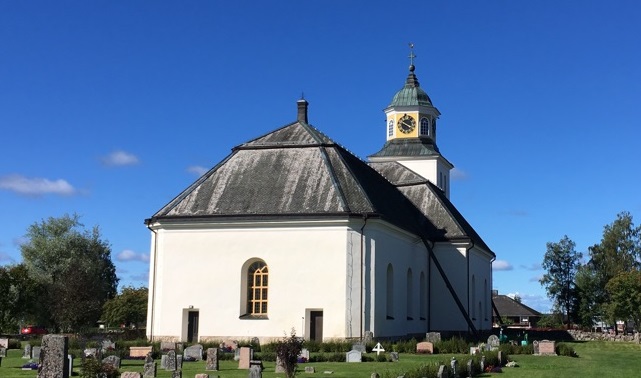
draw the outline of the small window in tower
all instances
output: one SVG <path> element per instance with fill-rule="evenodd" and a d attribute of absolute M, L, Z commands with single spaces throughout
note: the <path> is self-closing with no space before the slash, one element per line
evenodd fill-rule
<path fill-rule="evenodd" d="M 429 135 L 429 122 L 428 118 L 424 117 L 422 117 L 420 123 L 420 131 L 421 135 Z"/>
<path fill-rule="evenodd" d="M 388 136 L 393 136 L 394 125 L 394 121 L 390 119 L 388 123 Z"/>

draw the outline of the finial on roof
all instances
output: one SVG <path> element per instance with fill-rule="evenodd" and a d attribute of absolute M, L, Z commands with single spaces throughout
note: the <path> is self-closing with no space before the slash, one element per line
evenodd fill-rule
<path fill-rule="evenodd" d="M 415 69 L 415 67 L 413 63 L 414 59 L 416 56 L 413 51 L 414 45 L 413 43 L 409 43 L 410 53 L 410 55 L 408 56 L 410 60 L 410 64 L 409 68 L 410 72 L 413 72 Z"/>

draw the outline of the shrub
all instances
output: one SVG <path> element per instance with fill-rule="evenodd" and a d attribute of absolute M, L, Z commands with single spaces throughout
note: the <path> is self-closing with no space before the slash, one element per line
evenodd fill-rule
<path fill-rule="evenodd" d="M 101 361 L 91 358 L 85 358 L 82 364 L 82 371 L 80 375 L 81 378 L 94 378 L 98 377 L 105 378 L 117 378 L 120 374 L 117 368 L 110 364 L 102 363 Z"/>
<path fill-rule="evenodd" d="M 555 351 L 558 355 L 563 356 L 574 357 L 578 357 L 578 355 L 575 351 L 573 347 L 566 343 L 558 343 L 556 346 Z"/>
<path fill-rule="evenodd" d="M 9 339 L 8 344 L 8 349 L 21 349 L 21 343 L 19 339 Z"/>
<path fill-rule="evenodd" d="M 286 336 L 281 340 L 276 343 L 276 355 L 282 365 L 287 378 L 291 378 L 295 376 L 297 361 L 302 349 L 303 341 L 301 338 L 296 337 L 294 328 L 289 335 L 291 336 Z"/>
<path fill-rule="evenodd" d="M 442 340 L 434 343 L 434 354 L 465 354 L 469 353 L 469 345 L 467 341 L 458 337 L 454 337 L 448 340 Z"/>

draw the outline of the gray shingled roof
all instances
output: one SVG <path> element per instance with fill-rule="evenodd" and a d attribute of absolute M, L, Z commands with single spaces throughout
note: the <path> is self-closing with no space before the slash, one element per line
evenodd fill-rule
<path fill-rule="evenodd" d="M 440 154 L 438 148 L 431 138 L 424 137 L 426 138 L 397 138 L 387 141 L 384 145 L 381 150 L 369 156 L 369 158 L 384 157 L 390 157 L 411 156 L 415 157 L 420 156 L 439 156 Z"/>
<path fill-rule="evenodd" d="M 509 297 L 505 295 L 493 295 L 492 300 L 501 317 L 502 316 L 508 316 L 512 317 L 517 316 L 542 316 L 541 313 L 524 304 L 520 303 Z M 494 316 L 497 316 L 497 312 L 493 309 Z"/>
<path fill-rule="evenodd" d="M 492 254 L 494 254 L 480 236 L 460 213 L 439 188 L 432 183 L 398 162 L 371 162 L 370 165 L 397 187 L 439 230 L 443 230 L 442 240 L 469 239 L 477 246 Z"/>
<path fill-rule="evenodd" d="M 429 239 L 442 238 L 444 233 L 436 227 L 393 185 L 368 165 L 319 131 L 304 122 L 295 122 L 279 129 L 234 148 L 232 153 L 155 214 L 147 222 L 164 219 L 187 220 L 198 218 L 243 217 L 257 218 L 261 217 L 322 216 L 346 217 L 367 215 L 371 217 L 379 217 L 401 228 Z"/>

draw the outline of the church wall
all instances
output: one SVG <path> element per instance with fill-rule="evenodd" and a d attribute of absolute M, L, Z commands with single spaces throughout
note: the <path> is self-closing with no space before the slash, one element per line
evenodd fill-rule
<path fill-rule="evenodd" d="M 156 298 L 153 325 L 149 314 L 148 328 L 152 326 L 154 339 L 187 340 L 186 314 L 190 311 L 199 311 L 199 335 L 201 340 L 231 337 L 242 339 L 257 337 L 262 339 L 279 338 L 294 328 L 299 336 L 308 331 L 303 319 L 307 309 L 323 310 L 323 338 L 340 338 L 346 336 L 346 271 L 342 268 L 346 263 L 346 245 L 355 246 L 346 226 L 318 227 L 232 228 L 223 229 L 159 230 L 156 268 L 158 273 L 155 285 Z M 239 319 L 244 306 L 241 302 L 242 266 L 251 258 L 263 259 L 269 268 L 268 319 Z"/>
<path fill-rule="evenodd" d="M 434 264 L 432 264 L 431 271 L 431 321 L 430 325 L 432 331 L 467 331 L 468 327 L 464 317 L 458 307 L 439 272 Z M 463 305 L 467 308 L 467 291 L 468 281 L 467 270 L 466 249 L 465 245 L 456 245 L 448 243 L 436 243 L 433 249 L 436 256 Z"/>
<path fill-rule="evenodd" d="M 414 236 L 382 225 L 375 225 L 366 230 L 366 234 L 376 242 L 372 252 L 373 272 L 371 276 L 371 284 L 374 289 L 370 293 L 371 303 L 369 330 L 373 331 L 375 337 L 383 338 L 387 337 L 392 338 L 404 337 L 408 335 L 425 333 L 426 329 L 427 301 L 423 301 L 425 308 L 423 314 L 425 319 L 421 320 L 420 302 L 420 276 L 422 271 L 425 275 L 425 286 L 427 286 L 427 254 L 421 241 Z M 391 263 L 393 273 L 392 278 L 392 296 L 388 298 L 388 267 Z M 408 269 L 411 269 L 411 297 L 408 299 Z M 388 300 L 393 302 L 392 307 L 388 307 Z"/>
<path fill-rule="evenodd" d="M 480 330 L 492 329 L 491 287 L 492 289 L 491 264 L 491 257 L 487 254 L 477 248 L 471 248 L 470 253 L 470 308 L 475 310 L 471 311 L 475 327 Z"/>

